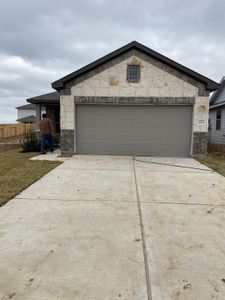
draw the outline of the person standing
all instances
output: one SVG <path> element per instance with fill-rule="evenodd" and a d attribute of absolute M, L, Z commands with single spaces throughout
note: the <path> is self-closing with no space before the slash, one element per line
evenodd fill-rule
<path fill-rule="evenodd" d="M 42 119 L 40 123 L 41 139 L 41 154 L 46 154 L 45 149 L 45 145 L 47 140 L 51 153 L 52 151 L 53 153 L 53 143 L 52 138 L 53 128 L 52 123 L 50 119 L 46 117 L 46 113 L 42 114 Z"/>

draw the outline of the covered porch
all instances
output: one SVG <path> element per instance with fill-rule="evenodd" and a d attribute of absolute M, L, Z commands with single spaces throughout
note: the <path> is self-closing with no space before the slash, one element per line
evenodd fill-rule
<path fill-rule="evenodd" d="M 53 128 L 55 133 L 60 133 L 60 97 L 58 92 L 54 92 L 46 94 L 45 94 L 27 99 L 27 102 L 34 104 L 35 104 L 36 112 L 36 132 L 40 131 L 39 125 L 41 120 L 42 113 L 46 113 L 47 117 L 52 120 Z"/>

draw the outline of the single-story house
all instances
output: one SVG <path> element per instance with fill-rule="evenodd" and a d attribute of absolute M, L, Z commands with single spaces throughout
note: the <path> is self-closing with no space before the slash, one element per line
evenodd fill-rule
<path fill-rule="evenodd" d="M 36 108 L 34 104 L 26 104 L 24 105 L 23 105 L 16 107 L 17 111 L 17 120 L 15 120 L 19 123 L 35 123 L 36 119 L 35 114 L 36 116 Z"/>
<path fill-rule="evenodd" d="M 184 157 L 207 153 L 209 97 L 210 93 L 218 89 L 220 84 L 168 58 L 139 43 L 134 41 L 74 72 L 52 83 L 52 87 L 58 92 L 51 93 L 28 99 L 28 102 L 36 104 L 37 112 L 37 118 L 40 118 L 41 105 L 45 105 L 47 114 L 57 123 L 60 117 L 61 149 L 63 155 L 86 154 L 146 155 Z"/>
<path fill-rule="evenodd" d="M 214 144 L 221 145 L 225 146 L 225 77 L 223 77 L 220 83 L 220 87 L 217 91 L 213 93 L 211 98 L 210 101 L 209 122 L 209 141 Z"/>
<path fill-rule="evenodd" d="M 28 123 L 35 123 L 36 121 L 36 108 L 35 104 L 26 104 L 24 105 L 23 105 L 16 107 L 17 111 L 17 120 L 15 120 L 19 123 L 27 124 Z M 42 113 L 46 111 L 42 109 Z"/>

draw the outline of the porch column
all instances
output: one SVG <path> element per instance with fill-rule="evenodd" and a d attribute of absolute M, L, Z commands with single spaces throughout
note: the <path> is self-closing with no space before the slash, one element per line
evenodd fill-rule
<path fill-rule="evenodd" d="M 35 131 L 37 134 L 40 130 L 39 123 L 40 125 L 41 117 L 41 106 L 40 104 L 36 104 L 36 126 Z"/>

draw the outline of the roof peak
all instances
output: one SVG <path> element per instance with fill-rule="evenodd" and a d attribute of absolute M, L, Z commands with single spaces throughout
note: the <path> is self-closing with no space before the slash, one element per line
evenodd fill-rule
<path fill-rule="evenodd" d="M 221 79 L 219 89 L 215 91 L 214 92 L 211 97 L 210 100 L 210 106 L 214 106 L 213 105 L 216 101 L 222 92 L 224 88 L 225 90 L 225 77 L 224 75 Z M 221 102 L 221 104 L 223 103 L 225 102 Z"/>
<path fill-rule="evenodd" d="M 204 83 L 206 86 L 206 90 L 213 91 L 219 88 L 219 84 L 212 80 L 186 67 L 159 53 L 138 42 L 135 40 L 110 53 L 95 61 L 76 71 L 71 73 L 52 83 L 52 87 L 58 91 L 64 88 L 66 83 L 88 72 L 121 55 L 127 52 L 133 48 L 137 49 L 143 53 L 158 60 L 171 67 L 191 77 L 200 82 Z"/>
<path fill-rule="evenodd" d="M 221 79 L 220 83 L 221 83 L 225 80 L 225 76 L 224 75 Z"/>

